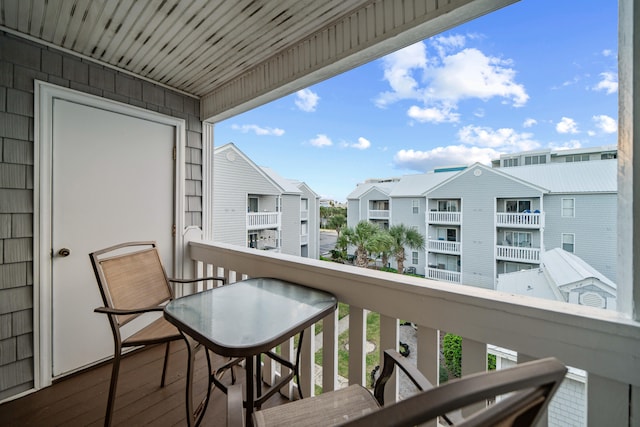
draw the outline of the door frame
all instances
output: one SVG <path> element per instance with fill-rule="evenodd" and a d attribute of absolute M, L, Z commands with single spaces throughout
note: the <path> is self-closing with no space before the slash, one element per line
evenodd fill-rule
<path fill-rule="evenodd" d="M 167 125 L 174 127 L 176 148 L 175 171 L 174 217 L 176 230 L 174 240 L 174 272 L 177 277 L 181 277 L 183 262 L 183 233 L 185 221 L 185 163 L 186 127 L 185 120 L 165 115 L 126 104 L 36 80 L 34 90 L 34 230 L 33 266 L 34 280 L 33 292 L 34 356 L 34 388 L 38 389 L 51 385 L 53 377 L 52 364 L 52 251 L 52 223 L 53 123 L 53 100 L 59 99 L 137 118 Z"/>

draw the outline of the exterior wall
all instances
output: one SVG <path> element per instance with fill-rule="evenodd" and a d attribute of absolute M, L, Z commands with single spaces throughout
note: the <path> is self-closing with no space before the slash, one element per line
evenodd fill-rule
<path fill-rule="evenodd" d="M 611 193 L 609 194 L 549 195 L 544 197 L 544 209 L 546 217 L 544 236 L 544 249 L 548 250 L 558 247 L 562 247 L 561 233 L 575 233 L 575 254 L 615 283 L 616 283 L 617 257 L 617 194 Z M 575 217 L 571 218 L 562 217 L 561 212 L 562 198 L 575 198 Z"/>
<path fill-rule="evenodd" d="M 409 198 L 401 197 L 393 198 L 391 202 L 391 226 L 403 224 L 409 228 L 415 227 L 422 236 L 427 236 L 425 216 L 426 206 L 426 198 L 417 196 Z M 410 267 L 416 267 L 416 274 L 425 275 L 426 250 L 418 250 L 418 264 L 412 264 L 412 258 L 411 253 L 414 251 L 405 247 L 405 268 Z M 417 215 L 413 213 L 413 200 L 419 200 L 419 207 Z"/>
<path fill-rule="evenodd" d="M 273 197 L 259 197 L 258 205 L 260 211 L 267 209 L 271 211 L 275 211 L 275 196 L 279 193 L 272 183 L 241 155 L 237 154 L 226 157 L 226 153 L 232 151 L 224 150 L 214 154 L 213 227 L 213 236 L 214 240 L 242 246 L 247 246 L 247 236 L 246 219 L 248 199 L 248 194 L 263 195 L 270 195 Z"/>
<path fill-rule="evenodd" d="M 361 204 L 359 199 L 351 199 L 347 201 L 347 227 L 354 227 L 361 219 Z"/>
<path fill-rule="evenodd" d="M 199 101 L 153 84 L 33 42 L 0 31 L 0 400 L 32 388 L 34 379 L 33 342 L 33 286 L 38 286 L 33 280 L 33 247 L 34 117 L 34 78 L 43 81 L 184 119 L 187 125 L 185 226 L 202 226 L 202 127 L 199 117 Z"/>
<path fill-rule="evenodd" d="M 281 235 L 282 239 L 281 246 L 281 253 L 300 256 L 300 234 L 301 230 L 300 209 L 300 195 L 282 195 L 282 220 Z"/>
<path fill-rule="evenodd" d="M 448 182 L 428 193 L 427 198 L 432 199 L 461 199 L 462 222 L 460 239 L 462 248 L 461 269 L 463 284 L 492 289 L 494 288 L 495 274 L 495 235 L 496 231 L 495 222 L 496 198 L 525 197 L 541 197 L 540 191 L 486 169 L 476 167 L 467 170 Z M 472 172 L 479 169 L 482 173 L 477 176 Z"/>
<path fill-rule="evenodd" d="M 319 205 L 320 199 L 309 187 L 304 184 L 299 186 L 299 188 L 303 193 L 302 197 L 308 199 L 308 215 L 307 219 L 309 240 L 308 243 L 308 258 L 319 259 L 320 254 L 319 249 L 320 211 L 319 212 L 320 204 Z"/>

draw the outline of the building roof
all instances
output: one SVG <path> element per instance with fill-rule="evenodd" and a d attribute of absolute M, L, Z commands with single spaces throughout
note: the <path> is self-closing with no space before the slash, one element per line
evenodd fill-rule
<path fill-rule="evenodd" d="M 272 169 L 268 167 L 260 167 L 260 169 L 280 187 L 283 189 L 283 193 L 292 194 L 300 194 L 301 191 L 296 184 L 296 181 L 284 178 Z"/>
<path fill-rule="evenodd" d="M 459 173 L 459 171 L 449 171 L 445 172 L 431 173 L 409 175 L 404 175 L 390 193 L 390 197 L 409 197 L 423 195 L 429 190 L 451 177 Z"/>
<path fill-rule="evenodd" d="M 563 163 L 553 163 L 538 165 L 511 167 L 498 169 L 503 173 L 520 179 L 546 189 L 553 193 L 582 193 L 617 192 L 617 159 L 605 160 Z"/>
<path fill-rule="evenodd" d="M 616 284 L 579 257 L 560 248 L 555 248 L 541 254 L 541 264 L 545 269 L 547 274 L 559 288 L 564 286 L 582 281 L 589 278 L 594 278 L 613 289 L 616 289 Z"/>
<path fill-rule="evenodd" d="M 374 189 L 376 189 L 384 194 L 389 195 L 393 189 L 398 183 L 396 180 L 392 182 L 386 182 L 382 183 L 376 182 L 370 182 L 360 183 L 347 197 L 347 199 L 357 199 L 361 197 L 366 193 Z"/>

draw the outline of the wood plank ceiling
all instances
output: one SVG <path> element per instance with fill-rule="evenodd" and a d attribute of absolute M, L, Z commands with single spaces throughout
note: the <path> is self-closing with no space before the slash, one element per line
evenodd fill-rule
<path fill-rule="evenodd" d="M 518 0 L 206 0 L 2 0 L 0 4 L 0 29 L 42 41 L 164 85 L 205 100 L 203 119 L 266 94 L 273 99 L 272 91 L 304 76 L 391 38 L 395 39 L 391 44 L 355 61 L 351 61 L 303 83 L 288 87 L 288 92 L 313 83 L 469 19 Z M 400 35 L 429 21 L 435 21 L 447 14 L 447 18 L 408 38 Z M 242 78 L 253 73 L 251 90 L 247 89 L 247 79 Z"/>

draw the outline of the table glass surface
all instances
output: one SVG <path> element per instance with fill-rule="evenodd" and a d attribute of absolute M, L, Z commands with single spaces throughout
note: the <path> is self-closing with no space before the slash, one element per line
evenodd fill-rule
<path fill-rule="evenodd" d="M 245 356 L 266 351 L 335 310 L 338 301 L 332 294 L 277 279 L 263 278 L 253 278 L 172 300 L 165 308 L 165 317 L 186 333 L 222 355 L 231 356 Z"/>

